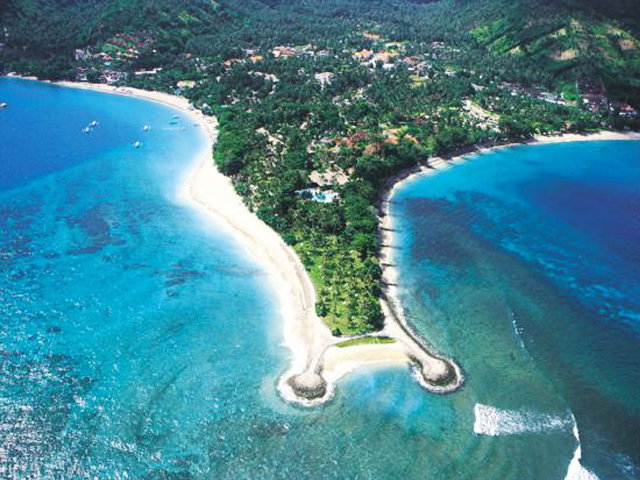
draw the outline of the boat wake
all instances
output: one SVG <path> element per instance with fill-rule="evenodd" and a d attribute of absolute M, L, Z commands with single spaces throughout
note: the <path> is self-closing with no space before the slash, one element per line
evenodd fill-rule
<path fill-rule="evenodd" d="M 474 426 L 474 432 L 479 435 L 495 436 L 534 433 L 541 433 L 552 430 L 571 429 L 577 444 L 573 457 L 569 465 L 565 480 L 598 480 L 597 476 L 583 466 L 580 461 L 582 456 L 581 446 L 577 424 L 572 413 L 563 416 L 536 412 L 528 410 L 516 411 L 499 409 L 488 405 L 476 404 L 474 408 L 475 419 Z"/>

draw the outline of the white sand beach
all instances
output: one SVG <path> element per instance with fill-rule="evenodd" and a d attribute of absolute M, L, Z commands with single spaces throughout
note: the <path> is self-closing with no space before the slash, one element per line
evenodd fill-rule
<path fill-rule="evenodd" d="M 393 242 L 392 219 L 389 213 L 389 201 L 400 186 L 422 174 L 431 174 L 485 150 L 480 149 L 469 154 L 447 160 L 439 158 L 430 159 L 428 165 L 408 172 L 392 182 L 383 200 L 381 217 L 383 277 L 389 286 L 387 290 L 388 303 L 383 300 L 382 304 L 386 319 L 383 331 L 376 333 L 394 338 L 396 343 L 352 346 L 344 348 L 333 346 L 346 338 L 336 338 L 315 312 L 316 295 L 312 282 L 301 262 L 291 247 L 287 246 L 277 233 L 251 213 L 233 187 L 231 180 L 218 171 L 212 159 L 212 151 L 217 138 L 217 119 L 203 114 L 192 106 L 187 99 L 174 95 L 125 87 L 69 82 L 58 82 L 62 86 L 95 90 L 115 94 L 132 96 L 162 103 L 189 113 L 208 131 L 210 143 L 180 191 L 180 199 L 209 216 L 217 225 L 227 229 L 265 270 L 280 302 L 285 345 L 291 352 L 290 367 L 281 377 L 278 388 L 284 399 L 306 406 L 316 405 L 330 399 L 336 380 L 354 369 L 364 366 L 415 364 L 421 373 L 416 379 L 428 390 L 441 393 L 457 390 L 465 378 L 455 362 L 433 353 L 411 330 L 405 321 L 395 285 L 398 273 L 394 265 L 391 246 Z M 536 138 L 532 143 L 554 143 L 572 141 L 616 140 L 640 139 L 640 134 L 601 132 L 593 135 L 569 135 Z"/>
<path fill-rule="evenodd" d="M 387 318 L 385 329 L 380 333 L 396 339 L 396 344 L 357 346 L 342 348 L 330 347 L 346 339 L 334 337 L 327 326 L 317 315 L 315 309 L 316 297 L 313 285 L 305 269 L 293 249 L 285 244 L 277 233 L 250 212 L 234 189 L 231 180 L 218 171 L 212 159 L 212 151 L 217 138 L 217 118 L 203 114 L 192 106 L 186 98 L 159 92 L 98 84 L 58 82 L 62 86 L 88 89 L 140 98 L 162 103 L 189 113 L 208 131 L 210 143 L 182 189 L 181 200 L 204 212 L 229 231 L 266 271 L 280 302 L 285 346 L 291 351 L 290 367 L 282 376 L 278 386 L 281 395 L 287 400 L 311 407 L 327 400 L 332 396 L 335 381 L 347 373 L 362 366 L 407 363 L 411 358 L 420 362 L 427 388 L 429 379 L 436 379 L 447 373 L 447 368 L 441 359 L 431 356 L 416 340 L 406 333 L 388 312 L 389 307 L 383 305 Z M 307 390 L 314 391 L 313 398 L 303 398 Z M 294 380 L 304 374 L 298 386 Z M 439 387 L 432 387 L 432 391 L 441 391 Z"/>
<path fill-rule="evenodd" d="M 334 346 L 328 348 L 324 355 L 323 375 L 326 380 L 333 383 L 343 376 L 360 367 L 369 366 L 408 365 L 408 360 L 405 347 L 401 344 L 397 343 L 385 344 L 359 345 L 345 348 Z"/>
<path fill-rule="evenodd" d="M 57 82 L 59 86 L 86 89 L 140 98 L 165 104 L 191 114 L 195 120 L 206 129 L 210 142 L 194 170 L 189 174 L 180 194 L 180 199 L 205 213 L 219 225 L 227 229 L 266 272 L 280 303 L 285 345 L 291 352 L 290 368 L 282 377 L 279 388 L 284 398 L 290 401 L 298 401 L 299 397 L 293 392 L 288 381 L 291 377 L 304 372 L 321 372 L 322 360 L 325 348 L 342 339 L 334 338 L 329 329 L 316 314 L 315 307 L 316 299 L 314 287 L 306 271 L 293 249 L 285 244 L 277 233 L 250 212 L 234 189 L 231 180 L 217 170 L 212 157 L 212 151 L 218 135 L 218 123 L 215 117 L 205 115 L 193 107 L 186 98 L 164 93 L 125 87 L 116 87 L 107 85 L 70 82 Z"/>

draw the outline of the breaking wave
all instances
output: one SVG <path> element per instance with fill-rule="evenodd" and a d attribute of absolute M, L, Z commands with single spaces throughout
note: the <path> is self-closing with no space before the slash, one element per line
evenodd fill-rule
<path fill-rule="evenodd" d="M 577 447 L 568 468 L 567 474 L 564 480 L 598 480 L 597 476 L 585 468 L 580 462 L 582 454 L 581 449 L 581 444 L 577 424 L 573 415 L 570 416 L 573 423 L 573 433 L 577 443 Z"/>
<path fill-rule="evenodd" d="M 529 433 L 539 433 L 549 430 L 559 430 L 571 428 L 574 424 L 572 415 L 562 416 L 541 413 L 525 410 L 521 411 L 503 410 L 494 407 L 481 404 L 476 404 L 474 408 L 475 417 L 474 430 L 476 434 L 492 436 L 507 435 Z"/>
<path fill-rule="evenodd" d="M 488 405 L 476 404 L 474 408 L 475 419 L 474 426 L 474 432 L 479 435 L 495 436 L 531 433 L 540 433 L 551 430 L 571 429 L 577 444 L 575 452 L 569 465 L 565 480 L 598 480 L 597 476 L 583 466 L 580 462 L 582 455 L 579 433 L 576 421 L 572 413 L 563 416 L 536 412 L 528 410 L 516 411 L 499 409 Z"/>

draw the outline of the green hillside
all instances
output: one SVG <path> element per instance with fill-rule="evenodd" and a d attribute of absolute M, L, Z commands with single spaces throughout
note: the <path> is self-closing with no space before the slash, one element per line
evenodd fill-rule
<path fill-rule="evenodd" d="M 386 1 L 342 0 L 313 1 L 165 0 L 7 0 L 0 11 L 0 27 L 6 28 L 5 48 L 1 58 L 4 63 L 34 58 L 48 61 L 51 67 L 43 71 L 44 76 L 68 76 L 74 49 L 103 42 L 117 34 L 130 34 L 154 40 L 147 45 L 157 52 L 154 58 L 147 58 L 147 66 L 165 65 L 190 48 L 202 53 L 232 57 L 236 47 L 332 40 L 368 21 L 390 38 L 413 41 L 445 40 L 460 45 L 467 54 L 458 60 L 463 64 L 486 62 L 504 78 L 571 91 L 573 82 L 582 77 L 596 77 L 601 80 L 610 96 L 636 106 L 640 105 L 640 9 L 633 0 L 606 1 L 601 0 L 575 1 L 444 0 L 432 2 L 390 0 Z"/>
<path fill-rule="evenodd" d="M 439 155 L 449 155 L 478 146 L 525 140 L 535 135 L 587 132 L 604 129 L 640 129 L 640 120 L 632 106 L 640 107 L 638 11 L 627 0 L 572 2 L 484 0 L 278 0 L 74 0 L 4 0 L 0 12 L 0 73 L 13 71 L 42 78 L 100 82 L 166 91 L 186 96 L 195 106 L 221 120 L 215 157 L 218 168 L 229 177 L 249 208 L 277 231 L 296 250 L 314 282 L 318 296 L 317 311 L 337 335 L 369 332 L 380 328 L 383 317 L 378 299 L 386 294 L 380 271 L 377 207 L 387 178 Z"/>
<path fill-rule="evenodd" d="M 68 67 L 73 49 L 107 40 L 118 33 L 134 34 L 154 38 L 153 49 L 162 51 L 154 63 L 167 64 L 172 57 L 185 51 L 187 45 L 217 53 L 218 48 L 210 45 L 223 39 L 227 49 L 245 44 L 292 43 L 335 38 L 362 22 L 369 21 L 379 25 L 380 30 L 391 37 L 403 40 L 445 40 L 464 45 L 470 61 L 476 61 L 485 53 L 499 70 L 513 70 L 512 79 L 555 86 L 559 89 L 582 76 L 596 76 L 603 81 L 609 93 L 617 99 L 638 105 L 640 86 L 640 8 L 631 0 L 607 2 L 601 0 L 575 1 L 440 0 L 435 2 L 331 0 L 327 1 L 191 0 L 187 1 L 153 0 L 10 0 L 4 3 L 0 25 L 7 28 L 6 44 L 14 48 L 14 58 L 5 50 L 4 62 L 30 57 L 56 59 L 58 69 Z"/>
<path fill-rule="evenodd" d="M 554 5 L 531 8 L 531 4 L 514 6 L 512 2 L 500 9 L 503 14 L 477 18 L 471 15 L 465 29 L 473 39 L 491 55 L 497 57 L 513 57 L 522 59 L 524 63 L 540 67 L 549 77 L 547 81 L 559 85 L 585 77 L 596 77 L 602 80 L 608 93 L 623 101 L 638 104 L 640 91 L 640 45 L 638 31 L 638 20 L 629 14 L 640 12 L 639 8 L 607 10 L 604 5 L 594 2 L 583 4 L 572 2 L 560 2 Z"/>

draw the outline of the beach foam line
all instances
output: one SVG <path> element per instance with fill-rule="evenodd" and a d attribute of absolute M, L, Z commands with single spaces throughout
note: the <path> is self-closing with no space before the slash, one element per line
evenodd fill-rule
<path fill-rule="evenodd" d="M 474 424 L 474 434 L 492 436 L 511 435 L 529 433 L 540 433 L 551 430 L 559 430 L 571 428 L 575 425 L 572 415 L 566 416 L 561 416 L 530 411 L 526 410 L 518 411 L 497 409 L 499 408 L 477 403 L 474 408 L 475 421 Z"/>
<path fill-rule="evenodd" d="M 571 418 L 573 425 L 573 433 L 577 443 L 577 447 L 568 468 L 567 475 L 565 476 L 565 480 L 598 480 L 597 476 L 587 469 L 581 464 L 582 451 L 581 450 L 581 443 L 578 429 L 575 417 L 571 413 Z"/>
<path fill-rule="evenodd" d="M 581 463 L 582 454 L 580 437 L 576 421 L 572 413 L 565 416 L 547 414 L 525 410 L 521 411 L 505 410 L 477 403 L 474 408 L 475 421 L 474 426 L 474 434 L 492 436 L 512 435 L 530 433 L 542 433 L 546 431 L 554 431 L 572 428 L 572 432 L 577 444 L 574 454 L 569 464 L 565 480 L 599 480 L 596 475 L 584 467 Z"/>

